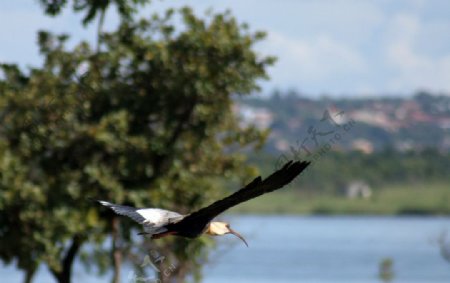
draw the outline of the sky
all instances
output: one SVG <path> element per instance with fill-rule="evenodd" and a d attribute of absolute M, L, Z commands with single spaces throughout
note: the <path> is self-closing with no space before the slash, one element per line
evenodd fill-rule
<path fill-rule="evenodd" d="M 305 95 L 316 97 L 325 95 L 338 97 L 359 96 L 407 96 L 421 90 L 450 95 L 450 1 L 446 0 L 251 0 L 153 0 L 151 5 L 140 11 L 140 15 L 145 16 L 173 7 L 190 6 L 201 16 L 209 7 L 218 12 L 229 9 L 239 21 L 248 23 L 252 31 L 262 30 L 268 33 L 267 38 L 255 47 L 260 54 L 278 56 L 278 62 L 267 70 L 272 79 L 261 83 L 264 94 L 276 90 L 296 90 Z M 81 27 L 81 15 L 72 13 L 68 8 L 61 16 L 54 18 L 45 16 L 37 0 L 20 0 L 10 1 L 2 0 L 0 4 L 0 63 L 18 63 L 22 66 L 39 66 L 42 62 L 36 43 L 37 31 L 41 29 L 70 34 L 74 44 L 83 39 L 94 42 L 96 25 L 91 25 L 86 28 Z M 119 23 L 116 15 L 112 9 L 106 16 L 106 28 L 111 30 Z"/>

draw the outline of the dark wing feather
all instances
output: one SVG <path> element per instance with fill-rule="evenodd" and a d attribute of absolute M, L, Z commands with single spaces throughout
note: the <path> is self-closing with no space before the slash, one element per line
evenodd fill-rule
<path fill-rule="evenodd" d="M 215 217 L 226 210 L 241 203 L 281 188 L 288 184 L 300 174 L 310 163 L 306 161 L 299 161 L 295 162 L 291 161 L 286 164 L 282 168 L 263 180 L 259 177 L 256 178 L 250 183 L 243 188 L 229 196 L 210 205 L 188 215 L 185 218 L 173 225 L 172 229 L 192 227 L 203 227 Z"/>

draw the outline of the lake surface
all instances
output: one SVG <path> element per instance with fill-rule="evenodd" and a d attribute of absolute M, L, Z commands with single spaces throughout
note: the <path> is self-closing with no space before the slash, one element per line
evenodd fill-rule
<path fill-rule="evenodd" d="M 384 217 L 346 216 L 229 216 L 225 218 L 233 224 L 230 226 L 245 236 L 249 244 L 249 249 L 238 239 L 231 235 L 218 238 L 219 245 L 212 257 L 212 262 L 204 267 L 204 283 L 253 283 L 279 282 L 346 283 L 359 282 L 363 283 L 382 282 L 378 277 L 380 262 L 389 257 L 393 262 L 394 279 L 390 282 L 407 283 L 450 283 L 450 264 L 441 256 L 437 240 L 444 231 L 448 231 L 450 236 L 450 217 Z M 22 274 L 11 267 L 0 266 L 0 277 L 2 282 L 21 282 Z M 92 275 L 86 274 L 78 263 L 75 270 L 76 282 L 110 282 L 110 277 L 96 278 Z M 34 282 L 54 282 L 45 268 L 41 268 Z M 124 277 L 122 282 L 133 282 L 132 270 L 123 270 Z"/>

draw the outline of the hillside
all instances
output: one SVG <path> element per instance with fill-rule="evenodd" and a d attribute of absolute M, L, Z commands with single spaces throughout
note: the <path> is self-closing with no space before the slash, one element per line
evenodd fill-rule
<path fill-rule="evenodd" d="M 245 123 L 254 125 L 260 128 L 269 128 L 271 132 L 265 150 L 270 153 L 301 152 L 305 154 L 319 150 L 324 146 L 343 151 L 358 150 L 367 153 L 375 152 L 387 148 L 391 148 L 399 151 L 420 150 L 426 148 L 433 148 L 443 151 L 450 151 L 450 96 L 432 94 L 421 92 L 410 98 L 374 98 L 340 99 L 323 98 L 315 100 L 303 97 L 295 93 L 282 94 L 278 93 L 274 94 L 268 98 L 255 98 L 238 101 L 236 108 Z"/>

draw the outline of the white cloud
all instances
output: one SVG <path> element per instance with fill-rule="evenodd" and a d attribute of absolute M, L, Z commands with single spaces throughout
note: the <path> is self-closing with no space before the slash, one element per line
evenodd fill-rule
<path fill-rule="evenodd" d="M 278 73 L 282 72 L 282 75 L 277 74 L 277 79 L 287 81 L 298 80 L 319 81 L 328 79 L 338 75 L 350 75 L 357 72 L 363 72 L 366 68 L 366 64 L 363 58 L 356 50 L 342 42 L 338 41 L 327 35 L 320 35 L 313 38 L 302 39 L 292 38 L 280 33 L 270 32 L 266 43 L 264 47 L 264 53 L 279 55 L 279 60 L 276 67 Z"/>
<path fill-rule="evenodd" d="M 441 55 L 429 54 L 418 48 L 420 35 L 431 31 L 423 28 L 426 27 L 418 16 L 411 14 L 399 14 L 394 17 L 391 22 L 392 30 L 388 35 L 388 39 L 385 52 L 388 66 L 394 70 L 395 74 L 387 83 L 388 87 L 396 91 L 413 91 L 419 89 L 426 89 L 434 91 L 442 91 L 450 89 L 450 51 Z"/>

